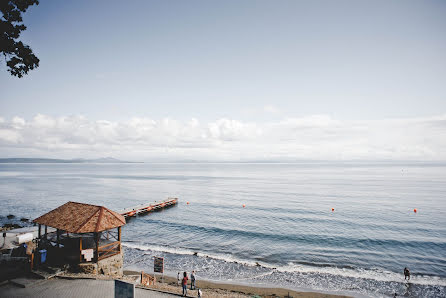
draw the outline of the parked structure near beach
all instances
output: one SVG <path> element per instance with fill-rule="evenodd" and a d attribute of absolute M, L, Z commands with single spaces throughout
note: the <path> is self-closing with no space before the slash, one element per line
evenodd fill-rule
<path fill-rule="evenodd" d="M 39 225 L 39 230 L 38 234 L 39 242 L 39 249 L 46 249 L 47 253 L 48 261 L 60 264 L 69 264 L 82 272 L 95 274 L 122 275 L 123 257 L 121 242 L 121 228 L 126 222 L 123 216 L 105 207 L 75 202 L 69 202 L 37 218 L 32 221 Z M 56 228 L 56 232 L 48 233 L 48 227 Z"/>

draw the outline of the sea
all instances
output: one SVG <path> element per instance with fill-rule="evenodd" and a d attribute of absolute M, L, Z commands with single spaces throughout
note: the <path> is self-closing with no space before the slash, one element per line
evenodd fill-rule
<path fill-rule="evenodd" d="M 446 297 L 446 165 L 433 163 L 347 162 L 300 162 L 293 163 L 80 163 L 0 164 L 0 223 L 8 222 L 7 215 L 14 214 L 16 220 L 23 217 L 33 219 L 69 201 L 74 201 L 105 206 L 116 211 L 127 207 L 174 197 L 179 199 L 177 206 L 129 219 L 122 232 L 125 270 L 153 272 L 154 257 L 164 257 L 165 275 L 176 276 L 178 272 L 195 270 L 198 282 L 203 280 L 341 294 L 357 297 L 391 297 L 395 295 L 407 297 Z M 406 266 L 411 272 L 410 281 L 405 281 L 403 271 Z"/>

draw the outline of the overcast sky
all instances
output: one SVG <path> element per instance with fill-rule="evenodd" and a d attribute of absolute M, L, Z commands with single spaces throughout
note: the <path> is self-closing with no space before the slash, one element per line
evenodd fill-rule
<path fill-rule="evenodd" d="M 3 60 L 0 64 L 0 157 L 49 157 L 66 158 L 111 156 L 131 160 L 277 160 L 334 159 L 446 160 L 446 1 L 173 1 L 44 1 L 30 8 L 23 19 L 28 28 L 21 36 L 40 59 L 40 67 L 21 79 L 9 76 Z"/>

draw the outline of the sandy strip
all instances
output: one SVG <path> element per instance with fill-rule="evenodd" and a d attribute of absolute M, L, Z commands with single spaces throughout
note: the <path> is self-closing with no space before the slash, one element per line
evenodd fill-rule
<path fill-rule="evenodd" d="M 226 283 L 219 283 L 202 280 L 197 280 L 196 285 L 199 288 L 203 291 L 203 297 L 252 297 L 256 295 L 263 297 L 290 297 L 321 298 L 350 297 L 339 295 L 312 292 L 304 292 L 296 291 L 280 288 L 259 287 Z M 157 282 L 155 285 L 147 286 L 148 288 L 157 289 L 173 293 L 182 294 L 182 288 L 177 283 L 176 278 L 164 276 L 164 283 L 161 283 L 157 277 Z M 197 297 L 197 290 L 190 290 L 190 285 L 188 285 L 188 296 Z M 129 271 L 124 271 L 124 275 L 137 275 L 141 272 Z"/>

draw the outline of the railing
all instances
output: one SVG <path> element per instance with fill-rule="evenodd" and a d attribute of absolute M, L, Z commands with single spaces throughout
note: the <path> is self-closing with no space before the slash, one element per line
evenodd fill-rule
<path fill-rule="evenodd" d="M 117 241 L 98 247 L 98 260 L 101 260 L 115 255 L 120 253 L 121 252 L 121 248 L 120 241 Z"/>
<path fill-rule="evenodd" d="M 118 212 L 120 214 L 127 218 L 127 217 L 131 217 L 136 215 L 145 213 L 158 209 L 163 208 L 177 204 L 178 200 L 177 198 L 167 198 L 169 199 L 160 202 L 138 205 L 133 207 L 124 209 Z"/>
<path fill-rule="evenodd" d="M 156 277 L 145 273 L 142 270 L 141 275 L 141 285 L 147 286 L 148 285 L 154 285 L 156 282 Z"/>

